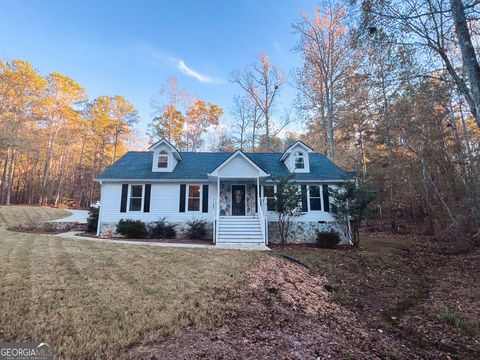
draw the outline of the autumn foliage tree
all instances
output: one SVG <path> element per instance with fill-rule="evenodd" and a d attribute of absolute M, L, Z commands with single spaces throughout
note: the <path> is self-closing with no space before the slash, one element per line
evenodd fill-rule
<path fill-rule="evenodd" d="M 98 197 L 98 186 L 93 180 L 101 171 L 127 150 L 125 144 L 129 137 L 131 128 L 138 119 L 134 106 L 121 96 L 103 96 L 88 102 L 85 89 L 74 80 L 60 73 L 52 73 L 45 76 L 39 73 L 26 61 L 17 59 L 4 62 L 0 61 L 0 204 L 20 203 L 50 205 L 58 206 L 62 205 L 87 206 Z"/>

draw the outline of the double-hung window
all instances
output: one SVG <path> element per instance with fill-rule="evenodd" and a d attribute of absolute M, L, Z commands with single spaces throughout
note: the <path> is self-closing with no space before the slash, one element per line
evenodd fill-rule
<path fill-rule="evenodd" d="M 316 185 L 310 185 L 309 188 L 309 203 L 310 211 L 321 211 L 321 193 L 320 186 Z"/>
<path fill-rule="evenodd" d="M 168 155 L 167 151 L 163 150 L 159 152 L 158 159 L 158 168 L 167 168 L 168 166 Z"/>
<path fill-rule="evenodd" d="M 266 199 L 267 205 L 267 210 L 270 211 L 274 211 L 275 209 L 275 186 L 271 185 L 264 185 L 263 190 L 264 188 L 264 198 Z"/>
<path fill-rule="evenodd" d="M 201 186 L 199 185 L 188 185 L 188 194 L 187 205 L 188 211 L 200 211 L 201 197 Z"/>
<path fill-rule="evenodd" d="M 141 211 L 142 207 L 143 189 L 143 185 L 130 185 L 130 196 L 129 207 L 129 211 Z"/>
<path fill-rule="evenodd" d="M 296 152 L 294 157 L 295 165 L 295 169 L 303 169 L 305 168 L 305 164 L 304 153 L 302 152 Z"/>

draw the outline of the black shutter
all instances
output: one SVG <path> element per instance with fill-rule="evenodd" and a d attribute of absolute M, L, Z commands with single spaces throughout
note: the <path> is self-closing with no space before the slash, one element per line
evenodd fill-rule
<path fill-rule="evenodd" d="M 144 204 L 144 212 L 148 213 L 149 211 L 150 213 L 150 207 L 151 189 L 151 184 L 145 184 L 145 192 L 144 197 L 145 195 Z"/>
<path fill-rule="evenodd" d="M 125 213 L 127 208 L 127 204 L 128 188 L 128 184 L 122 184 L 121 203 L 120 212 L 121 212 Z"/>
<path fill-rule="evenodd" d="M 329 190 L 328 185 L 322 185 L 323 198 L 323 202 L 324 206 L 323 208 L 325 212 L 330 212 L 329 194 Z"/>
<path fill-rule="evenodd" d="M 258 189 L 256 185 L 255 186 L 255 212 L 258 213 Z"/>
<path fill-rule="evenodd" d="M 307 186 L 305 185 L 301 185 L 301 189 L 302 207 L 302 212 L 306 212 L 308 211 L 307 198 Z"/>
<path fill-rule="evenodd" d="M 186 192 L 186 184 L 181 184 L 180 187 L 180 195 L 179 212 L 185 212 L 185 208 Z"/>
<path fill-rule="evenodd" d="M 202 212 L 204 213 L 208 213 L 208 203 L 209 189 L 209 185 L 207 184 L 208 185 L 203 185 L 202 194 Z"/>

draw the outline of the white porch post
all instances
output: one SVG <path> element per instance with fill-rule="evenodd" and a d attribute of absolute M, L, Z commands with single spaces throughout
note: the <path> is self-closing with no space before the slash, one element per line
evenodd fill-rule
<path fill-rule="evenodd" d="M 219 229 L 220 203 L 220 176 L 217 176 L 217 197 L 216 216 L 216 224 L 215 222 L 216 229 L 215 233 L 216 233 L 215 243 L 217 243 L 218 233 Z"/>

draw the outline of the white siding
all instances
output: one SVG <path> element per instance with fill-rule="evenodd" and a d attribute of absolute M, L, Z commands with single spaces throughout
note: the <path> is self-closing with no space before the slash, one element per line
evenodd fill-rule
<path fill-rule="evenodd" d="M 320 190 L 322 209 L 321 211 L 308 211 L 304 213 L 298 217 L 293 219 L 293 221 L 305 222 L 324 221 L 328 222 L 332 221 L 336 221 L 336 220 L 332 213 L 323 211 L 324 206 L 323 201 L 323 196 L 322 183 L 313 183 L 307 185 L 307 195 L 309 191 L 308 189 L 308 185 L 315 185 L 320 186 Z M 267 217 L 269 221 L 278 221 L 278 215 L 273 212 L 268 212 Z M 337 185 L 329 185 L 330 188 L 337 188 Z M 333 200 L 330 195 L 330 209 Z M 309 202 L 309 197 L 307 197 L 307 202 Z M 307 204 L 307 205 L 309 209 L 309 204 Z"/>
<path fill-rule="evenodd" d="M 215 217 L 214 204 L 214 199 L 216 196 L 216 184 L 209 184 L 209 213 L 195 212 L 187 212 L 183 213 L 179 212 L 180 190 L 180 183 L 152 183 L 151 191 L 150 212 L 145 214 L 143 211 L 129 211 L 127 202 L 127 213 L 121 213 L 120 208 L 122 185 L 121 183 L 104 183 L 103 188 L 101 202 L 101 222 L 105 223 L 112 222 L 117 222 L 121 219 L 126 219 L 141 220 L 147 222 L 156 221 L 164 216 L 168 221 L 177 222 L 197 218 L 201 218 L 212 221 Z"/>
<path fill-rule="evenodd" d="M 240 155 L 237 155 L 226 164 L 219 170 L 219 176 L 222 178 L 255 178 L 259 175 L 259 171 Z"/>

